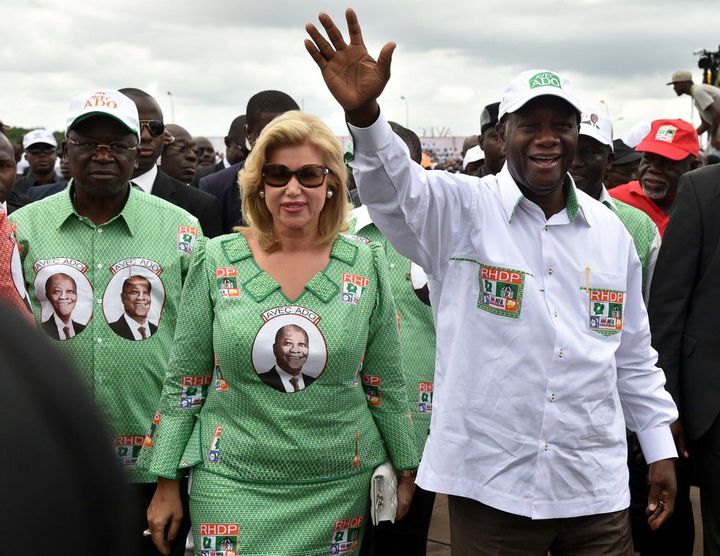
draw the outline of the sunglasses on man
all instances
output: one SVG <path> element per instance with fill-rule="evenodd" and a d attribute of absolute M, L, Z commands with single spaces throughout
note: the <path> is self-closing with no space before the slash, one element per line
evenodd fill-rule
<path fill-rule="evenodd" d="M 147 127 L 150 134 L 156 137 L 162 135 L 164 132 L 165 126 L 162 120 L 139 120 L 141 134 L 143 127 Z"/>

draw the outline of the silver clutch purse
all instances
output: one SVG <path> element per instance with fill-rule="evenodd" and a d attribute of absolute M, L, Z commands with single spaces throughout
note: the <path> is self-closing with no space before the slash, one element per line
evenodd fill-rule
<path fill-rule="evenodd" d="M 397 497 L 397 479 L 395 471 L 391 463 L 387 461 L 375 469 L 371 478 L 370 491 L 370 507 L 371 521 L 375 525 L 382 521 L 389 521 L 394 523 L 398 504 Z"/>

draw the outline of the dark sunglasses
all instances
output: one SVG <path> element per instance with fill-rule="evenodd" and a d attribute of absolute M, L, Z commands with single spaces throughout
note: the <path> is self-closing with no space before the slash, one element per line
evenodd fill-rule
<path fill-rule="evenodd" d="M 141 133 L 143 127 L 147 127 L 151 135 L 155 136 L 159 136 L 163 134 L 165 127 L 163 122 L 159 120 L 139 120 L 140 128 Z"/>
<path fill-rule="evenodd" d="M 56 149 L 52 146 L 48 147 L 35 147 L 31 146 L 26 149 L 28 153 L 36 156 L 41 155 L 49 156 L 57 153 Z"/>
<path fill-rule="evenodd" d="M 294 175 L 300 184 L 305 187 L 310 188 L 320 187 L 324 183 L 325 177 L 329 172 L 328 168 L 321 165 L 312 164 L 303 166 L 294 171 L 290 170 L 287 166 L 279 164 L 266 164 L 261 171 L 266 185 L 272 187 L 285 187 Z"/>

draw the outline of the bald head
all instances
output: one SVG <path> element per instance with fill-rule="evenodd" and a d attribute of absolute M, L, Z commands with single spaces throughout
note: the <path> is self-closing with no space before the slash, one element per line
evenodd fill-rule
<path fill-rule="evenodd" d="M 235 118 L 231 124 L 227 135 L 224 140 L 226 147 L 226 159 L 231 164 L 235 164 L 245 160 L 248 154 L 246 146 L 246 126 L 247 120 L 246 115 L 242 115 Z"/>
<path fill-rule="evenodd" d="M 172 137 L 172 141 L 164 146 L 160 166 L 163 171 L 172 177 L 188 184 L 194 181 L 197 168 L 197 155 L 195 150 L 196 146 L 195 142 L 190 133 L 184 128 L 175 124 L 167 124 L 165 127 L 166 132 Z"/>

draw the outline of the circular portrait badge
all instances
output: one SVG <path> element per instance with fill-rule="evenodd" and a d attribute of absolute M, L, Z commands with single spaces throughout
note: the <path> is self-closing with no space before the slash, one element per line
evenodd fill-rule
<path fill-rule="evenodd" d="M 92 286 L 85 274 L 89 267 L 83 262 L 70 259 L 55 259 L 51 261 L 37 261 L 34 266 L 36 271 L 36 276 L 34 281 L 35 295 L 41 307 L 41 327 L 48 336 L 59 341 L 65 341 L 83 332 L 92 318 L 93 310 L 93 291 Z"/>
<path fill-rule="evenodd" d="M 259 330 L 253 342 L 252 355 L 252 364 L 260 379 L 267 385 L 281 392 L 294 393 L 309 387 L 325 370 L 327 362 L 327 346 L 323 335 L 316 325 L 320 318 L 308 310 L 300 307 L 273 308 L 273 312 L 286 308 L 290 313 L 283 313 L 268 320 Z"/>
<path fill-rule="evenodd" d="M 163 268 L 156 262 L 145 259 L 128 259 L 111 266 L 112 277 L 105 290 L 103 297 L 103 310 L 105 319 L 112 330 L 123 339 L 134 341 L 140 341 L 148 339 L 156 332 L 159 327 L 165 300 L 164 286 L 159 276 Z"/>

